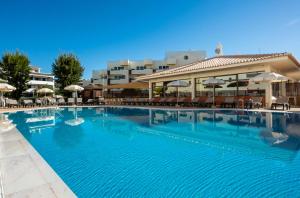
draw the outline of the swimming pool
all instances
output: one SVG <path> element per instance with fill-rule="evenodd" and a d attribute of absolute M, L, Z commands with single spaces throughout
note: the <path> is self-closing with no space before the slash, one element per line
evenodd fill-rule
<path fill-rule="evenodd" d="M 72 190 L 79 197 L 224 197 L 230 196 L 239 197 L 295 197 L 300 195 L 300 114 L 290 113 L 275 113 L 220 110 L 164 110 L 112 107 L 96 108 L 69 108 L 49 109 L 12 113 L 8 117 L 16 124 L 18 129 Z"/>

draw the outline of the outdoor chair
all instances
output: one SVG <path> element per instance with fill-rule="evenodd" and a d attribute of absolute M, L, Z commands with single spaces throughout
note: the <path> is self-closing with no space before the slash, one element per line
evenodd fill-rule
<path fill-rule="evenodd" d="M 42 104 L 43 104 L 41 99 L 37 99 L 36 98 L 35 103 L 37 106 L 42 106 Z"/>
<path fill-rule="evenodd" d="M 57 102 L 58 105 L 65 105 L 65 99 L 63 98 L 59 98 Z"/>
<path fill-rule="evenodd" d="M 55 99 L 53 98 L 48 98 L 47 101 L 48 99 L 48 104 L 51 105 L 56 105 L 57 103 Z"/>
<path fill-rule="evenodd" d="M 262 107 L 262 97 L 252 97 L 252 98 L 245 102 L 245 108 L 250 109 L 254 108 L 258 108 L 258 109 Z"/>
<path fill-rule="evenodd" d="M 105 105 L 106 103 L 106 102 L 105 98 L 101 97 L 99 97 L 98 100 L 98 104 L 101 105 Z"/>
<path fill-rule="evenodd" d="M 67 102 L 70 106 L 71 105 L 75 104 L 75 99 L 73 98 L 68 98 Z"/>
<path fill-rule="evenodd" d="M 283 110 L 286 110 L 284 109 L 288 110 L 290 109 L 290 105 L 287 97 L 280 97 L 276 99 L 275 102 L 274 101 L 271 105 L 271 109 L 275 109 L 276 110 L 278 106 L 282 107 Z"/>
<path fill-rule="evenodd" d="M 77 106 L 78 104 L 82 104 L 82 98 L 76 98 L 76 102 Z"/>

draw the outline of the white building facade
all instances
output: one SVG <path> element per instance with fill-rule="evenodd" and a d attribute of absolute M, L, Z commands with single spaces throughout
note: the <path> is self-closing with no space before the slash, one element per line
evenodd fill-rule
<path fill-rule="evenodd" d="M 107 70 L 94 70 L 92 73 L 91 83 L 104 85 L 123 84 L 129 83 L 133 81 L 140 76 L 162 71 L 184 65 L 200 61 L 206 58 L 206 51 L 171 51 L 166 53 L 165 59 L 161 60 L 157 60 L 147 59 L 136 61 L 132 60 L 128 60 L 108 61 L 107 66 Z"/>
<path fill-rule="evenodd" d="M 27 84 L 29 88 L 35 89 L 36 90 L 46 86 L 47 86 L 51 87 L 54 91 L 55 86 L 55 82 L 54 75 L 47 73 L 41 73 L 41 69 L 39 67 L 35 67 L 31 66 L 31 71 L 29 75 L 30 79 Z"/>

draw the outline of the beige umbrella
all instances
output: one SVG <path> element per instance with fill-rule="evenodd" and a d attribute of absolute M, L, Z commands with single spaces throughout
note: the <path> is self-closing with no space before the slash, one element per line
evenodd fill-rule
<path fill-rule="evenodd" d="M 267 87 L 266 97 L 266 101 L 268 101 L 268 105 L 270 108 L 272 101 L 272 87 L 271 83 L 274 82 L 280 82 L 287 81 L 288 79 L 288 78 L 280 74 L 273 72 L 264 72 L 262 73 L 257 75 L 252 78 L 249 79 L 250 82 L 256 82 L 254 83 L 261 82 L 267 83 L 268 89 Z"/>
<path fill-rule="evenodd" d="M 70 85 L 66 87 L 65 86 L 64 90 L 74 92 L 76 93 L 75 98 L 79 97 L 78 96 L 77 93 L 83 91 L 84 89 L 84 88 L 78 85 Z"/>
<path fill-rule="evenodd" d="M 175 80 L 177 81 L 173 81 L 167 84 L 168 87 L 174 87 L 176 88 L 177 98 L 177 106 L 178 104 L 179 95 L 178 88 L 181 87 L 186 87 L 190 86 L 188 82 L 180 80 Z"/>
<path fill-rule="evenodd" d="M 213 78 L 209 77 L 211 78 L 206 79 L 208 80 L 203 81 L 203 85 L 210 86 L 212 86 L 213 90 L 213 107 L 215 104 L 215 89 L 217 86 L 225 84 L 225 81 L 221 79 Z"/>
<path fill-rule="evenodd" d="M 6 83 L 0 83 L 0 90 L 1 96 L 0 94 L 1 100 L 1 102 L 4 107 L 5 105 L 5 101 L 3 99 L 3 93 L 10 92 L 16 90 L 16 89 L 15 87 L 10 85 Z"/>
<path fill-rule="evenodd" d="M 54 91 L 48 88 L 44 88 L 40 89 L 36 92 L 40 94 L 43 93 L 44 93 L 46 97 L 47 92 L 48 93 L 54 93 Z"/>

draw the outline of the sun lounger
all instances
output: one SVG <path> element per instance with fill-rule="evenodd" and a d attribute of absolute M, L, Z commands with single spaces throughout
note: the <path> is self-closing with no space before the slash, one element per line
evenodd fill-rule
<path fill-rule="evenodd" d="M 213 103 L 213 98 L 211 97 L 209 97 L 205 100 L 204 105 L 206 107 L 212 107 Z"/>
<path fill-rule="evenodd" d="M 277 109 L 278 105 L 280 108 L 281 106 L 284 111 L 285 109 L 288 110 L 290 109 L 290 105 L 287 97 L 280 97 L 276 99 L 274 103 L 271 104 L 271 109 Z"/>
<path fill-rule="evenodd" d="M 234 97 L 225 97 L 224 101 L 221 103 L 221 106 L 225 108 L 228 107 L 235 108 L 236 106 L 236 101 Z"/>
<path fill-rule="evenodd" d="M 18 104 L 17 100 L 11 99 L 6 99 L 6 105 L 9 107 L 19 107 L 19 102 Z"/>
<path fill-rule="evenodd" d="M 23 101 L 23 105 L 26 107 L 31 106 L 33 106 L 33 101 L 30 99 L 24 99 Z"/>
<path fill-rule="evenodd" d="M 94 99 L 88 99 L 86 102 L 86 104 L 91 105 L 92 105 L 96 102 L 95 101 Z"/>
<path fill-rule="evenodd" d="M 75 104 L 75 99 L 73 98 L 68 98 L 67 102 L 70 106 L 71 105 Z"/>
<path fill-rule="evenodd" d="M 99 105 L 103 105 L 107 103 L 106 102 L 105 98 L 101 97 L 99 98 L 98 99 L 98 103 Z"/>

